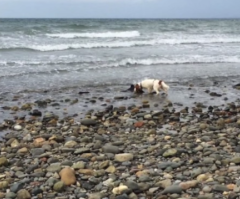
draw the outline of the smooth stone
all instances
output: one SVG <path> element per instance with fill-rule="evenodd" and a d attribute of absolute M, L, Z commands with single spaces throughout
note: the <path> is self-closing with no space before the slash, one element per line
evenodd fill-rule
<path fill-rule="evenodd" d="M 177 149 L 172 148 L 174 149 L 169 149 L 163 153 L 163 157 L 169 157 L 173 156 L 177 154 Z"/>
<path fill-rule="evenodd" d="M 133 154 L 131 153 L 124 153 L 120 154 L 116 154 L 115 157 L 115 161 L 120 162 L 124 162 L 129 161 L 133 159 Z"/>
<path fill-rule="evenodd" d="M 7 198 L 16 198 L 17 194 L 16 196 L 16 193 L 12 192 L 7 192 L 5 196 Z"/>
<path fill-rule="evenodd" d="M 0 181 L 0 190 L 5 189 L 7 188 L 9 184 L 8 181 Z"/>
<path fill-rule="evenodd" d="M 115 196 L 117 197 L 114 199 L 129 199 L 128 195 L 124 194 L 122 195 Z"/>
<path fill-rule="evenodd" d="M 59 172 L 61 169 L 61 167 L 60 163 L 54 163 L 52 164 L 45 169 L 49 172 L 55 173 L 53 172 Z"/>
<path fill-rule="evenodd" d="M 73 148 L 77 145 L 79 144 L 75 141 L 71 140 L 69 141 L 67 141 L 64 145 L 64 147 L 71 148 Z"/>
<path fill-rule="evenodd" d="M 172 185 L 168 187 L 167 187 L 163 190 L 162 194 L 175 194 L 173 193 L 181 194 L 183 190 L 180 186 L 176 185 Z"/>
<path fill-rule="evenodd" d="M 140 189 L 139 188 L 138 183 L 137 183 L 133 181 L 129 181 L 131 180 L 127 181 L 124 183 L 128 188 L 129 189 L 132 191 Z"/>
<path fill-rule="evenodd" d="M 75 169 L 84 169 L 86 165 L 86 163 L 82 161 L 78 161 L 80 162 L 73 163 L 72 168 Z"/>
<path fill-rule="evenodd" d="M 214 198 L 213 193 L 211 193 L 209 194 L 200 195 L 196 198 L 199 199 L 213 199 Z"/>
<path fill-rule="evenodd" d="M 236 164 L 239 164 L 240 162 L 240 157 L 234 157 L 229 161 L 234 163 Z"/>
<path fill-rule="evenodd" d="M 61 181 L 63 181 L 65 185 L 70 185 L 75 183 L 76 181 L 75 173 L 74 170 L 69 167 L 65 167 L 65 168 L 61 170 L 59 174 L 61 177 Z"/>
<path fill-rule="evenodd" d="M 109 144 L 107 144 L 103 146 L 103 151 L 106 153 L 111 153 L 116 154 L 120 152 L 119 147 Z"/>
<path fill-rule="evenodd" d="M 25 189 L 22 189 L 18 191 L 17 194 L 17 199 L 31 199 L 31 196 L 29 192 Z"/>
<path fill-rule="evenodd" d="M 229 191 L 229 190 L 226 186 L 218 184 L 216 185 L 214 185 L 212 189 L 213 190 L 218 192 L 222 192 Z"/>
<path fill-rule="evenodd" d="M 37 195 L 44 192 L 43 191 L 41 188 L 36 187 L 32 189 L 32 193 L 33 195 Z"/>
<path fill-rule="evenodd" d="M 25 186 L 24 185 L 24 184 L 20 182 L 18 182 L 14 183 L 10 188 L 10 191 L 16 193 Z"/>
<path fill-rule="evenodd" d="M 172 184 L 171 179 L 166 179 L 161 181 L 160 181 L 155 184 L 154 186 L 163 188 L 167 188 L 168 187 Z"/>
<path fill-rule="evenodd" d="M 122 194 L 124 191 L 128 190 L 128 187 L 125 185 L 121 185 L 118 187 L 113 188 L 112 193 L 118 195 L 118 194 Z"/>
<path fill-rule="evenodd" d="M 60 192 L 64 190 L 65 189 L 65 185 L 64 182 L 60 181 L 58 182 L 56 182 L 53 187 L 53 190 L 57 192 Z"/>
<path fill-rule="evenodd" d="M 90 149 L 88 148 L 78 148 L 80 149 L 76 149 L 74 152 L 74 154 L 81 154 L 85 153 L 90 152 Z"/>
<path fill-rule="evenodd" d="M 197 186 L 198 182 L 197 180 L 192 180 L 190 181 L 182 182 L 178 185 L 184 190 L 188 190 L 186 189 L 192 188 Z"/>
<path fill-rule="evenodd" d="M 0 157 L 0 167 L 3 166 L 7 165 L 8 163 L 8 161 L 6 157 Z"/>
<path fill-rule="evenodd" d="M 14 125 L 14 129 L 18 131 L 22 130 L 22 126 L 17 124 L 18 125 Z"/>
<path fill-rule="evenodd" d="M 96 120 L 90 119 L 83 119 L 82 121 L 81 119 L 81 124 L 87 126 L 96 125 L 98 122 Z"/>
<path fill-rule="evenodd" d="M 37 156 L 42 154 L 46 151 L 42 148 L 34 148 L 30 150 L 30 152 L 33 156 Z"/>

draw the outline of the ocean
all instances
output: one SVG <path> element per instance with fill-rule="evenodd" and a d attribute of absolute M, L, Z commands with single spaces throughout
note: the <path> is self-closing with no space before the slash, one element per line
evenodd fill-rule
<path fill-rule="evenodd" d="M 169 84 L 187 83 L 194 80 L 206 80 L 210 78 L 240 79 L 240 19 L 141 19 L 0 19 L 0 93 L 10 92 L 15 93 L 20 92 L 52 90 L 62 90 L 72 88 L 82 88 L 119 86 L 124 88 L 131 83 L 135 83 L 145 78 L 151 78 L 162 79 Z"/>

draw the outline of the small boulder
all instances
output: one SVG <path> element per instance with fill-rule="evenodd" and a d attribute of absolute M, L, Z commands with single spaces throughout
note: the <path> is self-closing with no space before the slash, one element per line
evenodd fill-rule
<path fill-rule="evenodd" d="M 0 160 L 0 167 L 3 166 L 7 165 L 8 163 L 8 161 L 6 157 L 1 157 Z"/>
<path fill-rule="evenodd" d="M 64 182 L 60 181 L 56 183 L 55 183 L 53 187 L 53 190 L 57 192 L 60 192 L 64 190 L 65 189 L 65 185 Z"/>
<path fill-rule="evenodd" d="M 22 189 L 18 191 L 17 194 L 17 199 L 31 199 L 31 196 L 29 192 L 25 189 Z"/>
<path fill-rule="evenodd" d="M 82 121 L 81 119 L 81 124 L 87 126 L 96 125 L 98 122 L 96 120 L 90 119 L 83 119 Z"/>
<path fill-rule="evenodd" d="M 133 159 L 133 154 L 131 153 L 124 153 L 120 154 L 116 154 L 115 157 L 115 161 L 120 162 L 124 162 L 129 161 Z"/>
<path fill-rule="evenodd" d="M 63 181 L 65 185 L 71 185 L 75 183 L 76 181 L 75 173 L 74 170 L 69 167 L 65 167 L 67 168 L 62 169 L 59 174 L 61 177 L 61 181 Z"/>

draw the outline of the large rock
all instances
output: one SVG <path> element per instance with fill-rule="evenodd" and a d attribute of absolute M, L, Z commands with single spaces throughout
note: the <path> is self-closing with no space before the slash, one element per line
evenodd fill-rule
<path fill-rule="evenodd" d="M 61 167 L 60 163 L 54 163 L 52 164 L 45 169 L 49 172 L 54 172 L 52 173 L 56 172 L 59 172 L 61 169 Z"/>
<path fill-rule="evenodd" d="M 121 194 L 125 191 L 129 189 L 128 188 L 126 185 L 121 185 L 118 187 L 113 188 L 112 193 L 116 195 Z"/>
<path fill-rule="evenodd" d="M 192 188 L 197 186 L 198 182 L 197 180 L 194 180 L 190 181 L 182 182 L 178 185 L 184 190 L 188 190 L 186 189 Z"/>
<path fill-rule="evenodd" d="M 177 194 L 181 194 L 183 189 L 179 186 L 177 185 L 173 185 L 171 186 L 170 186 L 164 189 L 165 190 L 161 193 L 164 194 L 172 194 L 176 193 Z"/>
<path fill-rule="evenodd" d="M 74 148 L 78 143 L 76 141 L 70 140 L 71 141 L 67 141 L 64 145 L 65 147 L 70 148 Z"/>
<path fill-rule="evenodd" d="M 106 153 L 111 153 L 115 154 L 119 153 L 120 149 L 119 151 L 119 147 L 115 146 L 114 146 L 111 144 L 107 144 L 103 146 L 103 151 Z"/>
<path fill-rule="evenodd" d="M 31 199 L 31 196 L 29 192 L 25 189 L 22 189 L 18 191 L 17 194 L 17 199 Z"/>
<path fill-rule="evenodd" d="M 0 190 L 6 189 L 8 186 L 8 181 L 0 181 Z"/>
<path fill-rule="evenodd" d="M 30 152 L 33 156 L 37 156 L 42 154 L 46 151 L 42 148 L 34 148 L 30 150 Z"/>
<path fill-rule="evenodd" d="M 163 157 L 171 157 L 176 155 L 177 154 L 177 150 L 173 148 L 171 149 L 169 149 L 163 153 Z"/>
<path fill-rule="evenodd" d="M 6 157 L 1 157 L 0 160 L 0 167 L 3 166 L 7 165 L 8 163 L 8 161 Z"/>
<path fill-rule="evenodd" d="M 60 181 L 56 183 L 55 183 L 53 187 L 53 190 L 57 192 L 60 192 L 64 190 L 65 189 L 65 185 L 64 182 Z"/>
<path fill-rule="evenodd" d="M 67 168 L 62 169 L 59 174 L 60 174 L 61 178 L 61 181 L 63 181 L 65 185 L 71 185 L 75 183 L 76 181 L 75 173 L 74 170 L 69 167 L 65 167 Z"/>
<path fill-rule="evenodd" d="M 24 187 L 24 184 L 20 182 L 18 182 L 14 183 L 10 188 L 10 191 L 16 193 Z"/>
<path fill-rule="evenodd" d="M 233 88 L 240 90 L 240 83 L 235 85 L 234 84 Z"/>
<path fill-rule="evenodd" d="M 120 154 L 116 154 L 115 157 L 115 161 L 120 162 L 124 162 L 129 161 L 133 159 L 133 154 L 131 153 L 124 153 Z"/>
<path fill-rule="evenodd" d="M 82 121 L 81 119 L 81 124 L 86 126 L 95 125 L 98 123 L 96 120 L 90 119 L 83 119 Z"/>

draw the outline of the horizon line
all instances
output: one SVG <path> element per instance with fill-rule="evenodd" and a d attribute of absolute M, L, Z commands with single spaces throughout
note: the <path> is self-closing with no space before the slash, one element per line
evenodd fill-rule
<path fill-rule="evenodd" d="M 240 15 L 239 17 L 0 17 L 0 19 L 240 19 Z"/>

